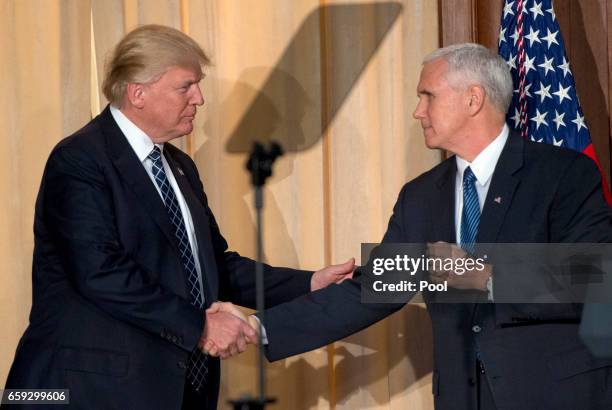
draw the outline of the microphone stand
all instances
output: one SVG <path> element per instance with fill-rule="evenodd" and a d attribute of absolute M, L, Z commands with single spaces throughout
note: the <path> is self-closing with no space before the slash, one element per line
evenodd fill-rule
<path fill-rule="evenodd" d="M 272 167 L 276 159 L 284 154 L 281 147 L 277 142 L 272 142 L 267 150 L 262 144 L 255 142 L 245 168 L 251 173 L 251 183 L 255 193 L 254 201 L 256 216 L 256 242 L 257 246 L 256 265 L 256 307 L 259 314 L 260 323 L 258 353 L 258 398 L 248 397 L 229 401 L 233 406 L 235 410 L 263 410 L 268 403 L 274 403 L 277 399 L 265 397 L 265 370 L 263 338 L 264 316 L 264 297 L 263 256 L 262 216 L 263 202 L 263 188 L 267 178 L 272 175 Z"/>

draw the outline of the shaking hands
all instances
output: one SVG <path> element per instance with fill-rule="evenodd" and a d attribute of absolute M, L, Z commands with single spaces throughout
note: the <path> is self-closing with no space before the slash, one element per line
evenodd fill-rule
<path fill-rule="evenodd" d="M 247 318 L 243 312 L 230 302 L 215 302 L 205 312 L 206 319 L 204 331 L 199 342 L 199 348 L 205 353 L 215 357 L 227 358 L 236 355 L 245 351 L 248 344 L 257 344 L 259 340 L 259 326 L 256 319 L 252 317 Z"/>
<path fill-rule="evenodd" d="M 260 322 L 253 316 L 247 316 L 233 304 L 229 302 L 215 302 L 205 312 L 205 327 L 198 346 L 205 353 L 214 357 L 228 358 L 245 351 L 248 344 L 258 344 L 259 340 Z M 352 258 L 342 264 L 331 265 L 315 272 L 311 279 L 311 290 L 315 291 L 323 288 L 333 283 L 339 283 L 352 277 L 356 262 Z"/>

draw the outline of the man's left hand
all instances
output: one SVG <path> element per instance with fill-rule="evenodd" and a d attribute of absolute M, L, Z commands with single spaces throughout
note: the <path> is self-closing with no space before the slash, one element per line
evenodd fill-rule
<path fill-rule="evenodd" d="M 311 279 L 311 291 L 313 291 L 324 288 L 333 283 L 340 283 L 346 279 L 352 278 L 355 267 L 355 258 L 350 258 L 346 263 L 335 265 L 331 265 L 315 272 Z"/>
<path fill-rule="evenodd" d="M 466 269 L 460 274 L 454 271 L 443 271 L 433 270 L 429 271 L 431 281 L 435 283 L 440 283 L 446 281 L 450 287 L 463 290 L 474 289 L 483 291 L 487 290 L 486 284 L 488 279 L 492 274 L 492 266 L 488 264 L 484 264 L 484 269 Z M 428 257 L 445 259 L 450 258 L 454 260 L 472 258 L 464 250 L 455 244 L 451 244 L 446 242 L 437 242 L 427 244 L 427 251 Z"/>

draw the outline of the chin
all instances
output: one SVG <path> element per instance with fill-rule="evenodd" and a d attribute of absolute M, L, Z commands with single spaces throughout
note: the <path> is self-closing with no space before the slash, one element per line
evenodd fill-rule
<path fill-rule="evenodd" d="M 427 138 L 426 136 L 425 140 L 425 144 L 427 148 L 431 149 L 435 149 L 439 148 L 439 144 L 435 142 L 432 138 Z"/>
<path fill-rule="evenodd" d="M 191 133 L 193 131 L 193 127 L 194 128 L 192 124 L 189 124 L 189 125 L 182 128 L 180 132 L 180 136 L 184 136 Z"/>

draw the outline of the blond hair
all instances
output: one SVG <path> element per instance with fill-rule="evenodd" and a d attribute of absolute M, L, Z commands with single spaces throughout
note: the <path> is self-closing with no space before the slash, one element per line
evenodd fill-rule
<path fill-rule="evenodd" d="M 158 80 L 171 66 L 190 68 L 199 71 L 210 63 L 210 59 L 196 42 L 188 36 L 180 31 L 170 27 L 152 24 L 141 26 L 128 33 L 116 46 L 106 67 L 105 78 L 101 90 L 112 105 L 120 106 L 128 83 L 147 83 Z"/>

